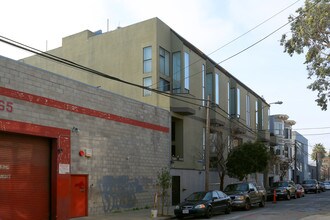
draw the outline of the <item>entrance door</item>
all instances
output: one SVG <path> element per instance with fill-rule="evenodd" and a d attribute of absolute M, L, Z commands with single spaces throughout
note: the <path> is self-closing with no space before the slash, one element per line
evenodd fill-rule
<path fill-rule="evenodd" d="M 50 147 L 51 149 L 50 139 L 32 136 L 7 133 L 0 132 L 0 220 L 31 220 L 45 220 L 50 219 Z"/>
<path fill-rule="evenodd" d="M 172 205 L 176 205 L 180 203 L 180 176 L 172 176 Z"/>
<path fill-rule="evenodd" d="M 88 175 L 71 175 L 71 206 L 70 213 L 71 217 L 78 217 L 87 216 L 88 214 L 87 209 L 88 211 L 87 205 L 87 201 L 88 201 L 87 197 L 88 189 Z"/>

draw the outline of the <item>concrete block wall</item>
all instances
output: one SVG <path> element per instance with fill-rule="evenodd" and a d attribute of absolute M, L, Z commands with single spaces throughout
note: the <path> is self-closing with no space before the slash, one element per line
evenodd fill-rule
<path fill-rule="evenodd" d="M 89 174 L 88 210 L 90 215 L 95 215 L 107 213 L 120 209 L 142 208 L 152 206 L 153 196 L 156 190 L 155 184 L 158 172 L 164 167 L 168 167 L 170 162 L 170 113 L 165 110 L 126 98 L 108 91 L 69 79 L 62 76 L 33 67 L 4 57 L 0 57 L 0 86 L 14 91 L 41 97 L 64 104 L 66 109 L 58 108 L 18 99 L 0 94 L 0 100 L 4 103 L 12 103 L 12 111 L 0 110 L 0 118 L 65 129 L 77 128 L 79 132 L 71 132 L 71 158 L 70 173 L 75 174 Z M 93 152 L 91 157 L 80 156 L 78 152 L 87 150 Z"/>

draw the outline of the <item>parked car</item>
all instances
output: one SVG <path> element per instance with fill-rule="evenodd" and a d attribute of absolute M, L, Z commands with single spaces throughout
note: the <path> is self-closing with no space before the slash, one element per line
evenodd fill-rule
<path fill-rule="evenodd" d="M 227 214 L 231 213 L 232 206 L 232 202 L 229 196 L 221 191 L 215 190 L 207 191 L 195 192 L 188 196 L 185 201 L 176 206 L 174 210 L 174 213 L 177 218 L 182 218 L 188 216 L 204 216 L 208 218 L 212 216 L 213 214 L 217 214 L 223 212 Z"/>
<path fill-rule="evenodd" d="M 304 186 L 305 192 L 306 193 L 312 192 L 316 193 L 320 192 L 320 190 L 318 182 L 316 179 L 307 179 L 309 180 L 304 180 L 302 183 L 303 188 Z"/>
<path fill-rule="evenodd" d="M 266 197 L 266 190 L 261 186 L 257 186 L 256 184 L 249 182 L 243 182 L 245 183 L 240 183 L 230 184 L 225 187 L 224 192 L 228 195 L 229 195 L 232 200 L 232 207 L 235 208 L 245 208 L 243 209 L 248 210 L 252 207 L 250 206 L 257 204 L 261 207 L 265 207 Z"/>
<path fill-rule="evenodd" d="M 330 181 L 326 181 L 324 182 L 325 188 L 326 190 L 330 190 Z"/>
<path fill-rule="evenodd" d="M 324 182 L 320 181 L 317 183 L 319 183 L 320 189 L 321 192 L 325 192 L 326 191 L 325 187 Z"/>
<path fill-rule="evenodd" d="M 275 191 L 277 200 L 278 199 L 284 199 L 289 200 L 292 198 L 297 198 L 296 187 L 295 183 L 292 181 L 280 181 L 278 182 L 274 182 L 271 187 L 267 190 L 267 197 L 269 200 L 273 199 L 274 193 L 274 189 Z"/>
<path fill-rule="evenodd" d="M 305 195 L 305 191 L 302 185 L 298 184 L 296 184 L 296 193 L 298 198 L 304 197 Z"/>

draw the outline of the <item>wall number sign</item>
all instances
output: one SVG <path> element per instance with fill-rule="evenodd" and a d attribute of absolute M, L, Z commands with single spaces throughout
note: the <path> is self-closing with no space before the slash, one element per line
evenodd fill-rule
<path fill-rule="evenodd" d="M 0 112 L 5 111 L 5 112 L 9 112 L 9 113 L 13 112 L 13 111 L 14 107 L 13 109 L 14 104 L 13 102 L 9 102 L 4 100 L 0 100 Z"/>

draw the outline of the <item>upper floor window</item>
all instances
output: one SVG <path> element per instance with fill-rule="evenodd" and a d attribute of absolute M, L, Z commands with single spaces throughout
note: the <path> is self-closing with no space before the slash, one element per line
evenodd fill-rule
<path fill-rule="evenodd" d="M 170 71 L 169 70 L 170 65 L 169 58 L 169 52 L 164 49 L 160 47 L 159 54 L 159 67 L 160 73 L 165 74 L 163 75 L 169 76 Z"/>
<path fill-rule="evenodd" d="M 274 131 L 273 131 L 275 135 L 283 135 L 284 125 L 282 122 L 274 122 Z"/>
<path fill-rule="evenodd" d="M 255 104 L 255 116 L 256 120 L 255 118 L 256 122 L 256 128 L 258 131 L 259 127 L 258 129 L 259 123 L 259 118 L 258 105 L 258 101 L 256 101 Z"/>
<path fill-rule="evenodd" d="M 207 73 L 206 76 L 206 88 L 205 92 L 206 91 L 205 98 L 206 100 L 209 96 L 210 100 L 213 100 L 212 92 L 213 90 L 213 74 L 211 73 Z"/>
<path fill-rule="evenodd" d="M 146 87 L 150 88 L 152 84 L 152 79 L 151 77 L 147 77 L 143 79 L 143 86 Z M 143 96 L 149 96 L 151 95 L 151 91 L 147 89 L 144 89 L 143 92 Z"/>
<path fill-rule="evenodd" d="M 173 93 L 180 93 L 181 91 L 181 54 L 180 52 L 176 52 L 172 54 L 173 63 L 172 61 L 173 65 L 173 86 L 172 84 L 173 88 L 172 89 Z"/>
<path fill-rule="evenodd" d="M 202 64 L 202 106 L 205 106 L 206 101 L 205 103 L 206 97 L 205 95 L 206 91 L 206 87 L 205 76 L 206 78 L 205 73 L 205 66 L 206 65 Z"/>
<path fill-rule="evenodd" d="M 170 82 L 164 79 L 160 78 L 159 85 L 159 90 L 162 91 L 170 91 Z"/>
<path fill-rule="evenodd" d="M 236 115 L 239 119 L 240 115 L 240 108 L 241 110 L 240 105 L 240 90 L 238 87 L 236 90 L 236 100 L 237 98 L 236 103 Z"/>
<path fill-rule="evenodd" d="M 218 105 L 220 105 L 220 77 L 218 73 L 216 73 L 215 76 L 215 92 L 214 90 L 215 94 L 215 103 Z"/>
<path fill-rule="evenodd" d="M 190 56 L 186 51 L 184 54 L 184 61 L 185 65 L 184 72 L 184 87 L 186 91 L 189 91 L 190 87 L 189 89 L 190 79 Z"/>
<path fill-rule="evenodd" d="M 249 128 L 251 125 L 251 116 L 250 101 L 250 96 L 248 95 L 246 95 L 246 124 Z"/>
<path fill-rule="evenodd" d="M 143 48 L 143 73 L 150 73 L 152 70 L 152 47 L 151 46 Z"/>

